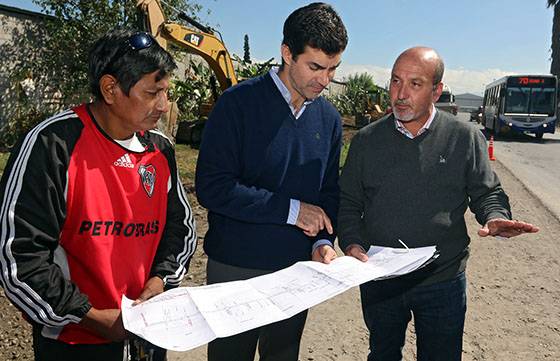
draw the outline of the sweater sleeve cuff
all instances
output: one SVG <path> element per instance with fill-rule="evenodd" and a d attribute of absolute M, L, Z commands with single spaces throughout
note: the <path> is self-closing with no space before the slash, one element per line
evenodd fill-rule
<path fill-rule="evenodd" d="M 323 245 L 328 245 L 334 248 L 333 243 L 330 241 L 326 239 L 321 239 L 317 241 L 312 245 L 312 254 L 314 253 L 317 248 Z"/>
<path fill-rule="evenodd" d="M 489 213 L 486 218 L 486 223 L 491 220 L 496 219 L 502 219 L 511 220 L 512 218 L 510 214 L 496 211 L 493 211 Z"/>
<path fill-rule="evenodd" d="M 299 215 L 300 205 L 300 200 L 290 199 L 290 207 L 287 221 L 286 223 L 290 225 L 294 225 L 297 223 L 297 219 Z"/>
<path fill-rule="evenodd" d="M 339 237 L 339 246 L 342 251 L 345 252 L 348 247 L 355 244 L 361 246 L 367 252 L 369 249 L 371 245 L 369 242 L 365 242 L 358 239 L 352 239 L 341 241 Z"/>

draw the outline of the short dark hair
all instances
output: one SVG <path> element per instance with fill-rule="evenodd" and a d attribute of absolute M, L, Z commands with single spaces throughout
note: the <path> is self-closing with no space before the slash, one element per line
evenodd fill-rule
<path fill-rule="evenodd" d="M 334 9 L 329 5 L 324 3 L 316 2 L 297 9 L 289 15 L 284 24 L 283 31 L 283 39 L 282 43 L 288 46 L 294 60 L 297 60 L 297 56 L 303 53 L 306 45 L 321 50 L 328 55 L 335 55 L 345 50 L 348 40 L 346 29 L 341 19 Z"/>
<path fill-rule="evenodd" d="M 89 54 L 89 77 L 90 89 L 93 95 L 98 99 L 102 99 L 99 82 L 102 76 L 106 74 L 110 74 L 116 78 L 120 88 L 128 96 L 131 88 L 145 75 L 153 72 L 159 70 L 157 79 L 158 81 L 174 71 L 177 67 L 171 55 L 164 49 L 148 34 L 144 34 L 151 38 L 151 45 L 144 48 L 134 50 L 127 41 L 140 32 L 130 30 L 118 29 L 110 31 L 98 39 L 91 48 Z"/>
<path fill-rule="evenodd" d="M 442 80 L 444 72 L 444 63 L 439 54 L 436 60 L 436 63 L 434 71 L 433 84 L 435 85 L 439 84 Z"/>

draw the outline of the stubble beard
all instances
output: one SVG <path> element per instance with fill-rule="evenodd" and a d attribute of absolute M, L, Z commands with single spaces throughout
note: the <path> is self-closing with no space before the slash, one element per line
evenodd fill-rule
<path fill-rule="evenodd" d="M 402 122 L 409 122 L 413 120 L 415 116 L 414 112 L 411 110 L 400 112 L 395 106 L 395 104 L 392 104 L 393 112 L 396 119 Z"/>
<path fill-rule="evenodd" d="M 396 111 L 394 111 L 394 112 L 396 119 L 402 122 L 409 122 L 413 120 L 414 118 L 414 114 L 409 112 L 405 114 L 400 114 Z"/>

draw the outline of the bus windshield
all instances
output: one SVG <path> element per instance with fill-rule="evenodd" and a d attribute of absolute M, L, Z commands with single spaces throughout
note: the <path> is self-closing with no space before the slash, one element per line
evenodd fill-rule
<path fill-rule="evenodd" d="M 555 89 L 551 87 L 515 87 L 509 86 L 507 89 L 505 107 L 505 113 L 539 114 L 551 116 L 555 114 Z"/>

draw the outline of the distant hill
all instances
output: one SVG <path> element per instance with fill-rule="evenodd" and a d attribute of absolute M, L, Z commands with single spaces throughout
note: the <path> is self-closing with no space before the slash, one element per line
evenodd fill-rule
<path fill-rule="evenodd" d="M 470 93 L 465 93 L 463 94 L 456 95 L 456 98 L 466 99 L 473 100 L 481 100 L 484 98 L 481 96 Z"/>

